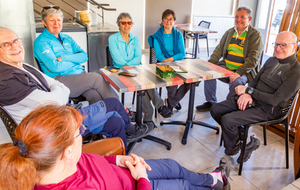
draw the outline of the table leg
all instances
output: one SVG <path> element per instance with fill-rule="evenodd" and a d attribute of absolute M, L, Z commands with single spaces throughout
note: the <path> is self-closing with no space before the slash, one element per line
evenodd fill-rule
<path fill-rule="evenodd" d="M 198 82 L 194 82 L 196 83 L 190 83 L 190 88 L 189 105 L 187 119 L 184 123 L 184 121 L 161 121 L 160 124 L 162 125 L 167 124 L 184 125 L 186 126 L 185 129 L 182 139 L 181 143 L 185 145 L 187 143 L 187 139 L 190 128 L 192 128 L 194 123 L 195 124 L 199 125 L 213 129 L 217 131 L 216 134 L 219 134 L 219 127 L 214 126 L 200 121 L 193 121 L 194 100 L 195 94 L 195 88 Z"/>
<path fill-rule="evenodd" d="M 194 53 L 195 57 L 193 58 L 198 59 L 198 45 L 199 33 L 195 33 L 195 38 L 196 42 L 195 43 L 195 47 L 194 51 L 196 51 Z"/>
<path fill-rule="evenodd" d="M 139 126 L 141 126 L 142 122 L 142 104 L 143 96 L 145 95 L 145 91 L 141 90 L 143 91 L 137 91 L 137 102 L 136 113 L 137 115 L 136 120 L 136 124 Z M 148 135 L 142 138 L 149 140 L 162 144 L 166 146 L 167 150 L 170 150 L 171 148 L 171 143 L 162 139 L 155 137 L 151 135 Z M 129 154 L 136 143 L 136 142 L 140 142 L 143 140 L 141 139 L 140 139 L 130 143 L 129 144 L 127 147 L 127 151 L 126 153 L 127 155 Z"/>

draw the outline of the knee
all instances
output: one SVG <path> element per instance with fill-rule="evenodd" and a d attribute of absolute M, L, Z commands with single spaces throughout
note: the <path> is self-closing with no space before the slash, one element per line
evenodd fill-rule
<path fill-rule="evenodd" d="M 231 117 L 231 114 L 227 114 L 223 116 L 222 116 L 221 120 L 221 124 L 222 128 L 224 128 L 226 130 L 232 130 L 230 129 L 234 128 L 234 121 L 235 119 Z"/>
<path fill-rule="evenodd" d="M 221 115 L 221 114 L 217 111 L 221 109 L 219 109 L 219 105 L 217 102 L 215 105 L 214 103 L 210 109 L 210 113 L 211 115 L 214 119 L 222 116 Z"/>
<path fill-rule="evenodd" d="M 88 73 L 89 79 L 89 80 L 94 81 L 94 83 L 95 87 L 100 86 L 104 81 L 103 77 L 101 77 L 103 76 L 97 73 L 95 73 L 91 72 L 93 73 Z"/>

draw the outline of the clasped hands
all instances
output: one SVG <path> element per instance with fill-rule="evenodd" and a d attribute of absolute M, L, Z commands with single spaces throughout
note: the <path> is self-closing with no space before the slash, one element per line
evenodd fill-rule
<path fill-rule="evenodd" d="M 235 90 L 236 94 L 240 96 L 239 97 L 237 101 L 238 106 L 240 110 L 245 110 L 247 106 L 248 104 L 250 108 L 253 101 L 252 97 L 248 94 L 245 93 L 245 92 L 247 88 L 247 86 L 244 86 L 240 85 L 235 88 Z"/>
<path fill-rule="evenodd" d="M 130 154 L 130 156 L 124 156 L 118 155 L 116 158 L 116 162 L 117 166 L 124 167 L 129 169 L 133 178 L 137 181 L 139 181 L 137 180 L 143 177 L 149 181 L 146 169 L 150 171 L 152 170 L 150 166 L 147 164 L 143 158 L 138 156 L 134 154 Z"/>

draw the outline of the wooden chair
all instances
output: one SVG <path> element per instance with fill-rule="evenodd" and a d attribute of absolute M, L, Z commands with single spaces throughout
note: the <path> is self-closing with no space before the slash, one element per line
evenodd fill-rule
<path fill-rule="evenodd" d="M 102 156 L 117 155 L 125 155 L 125 149 L 124 144 L 121 138 L 119 137 L 112 137 L 114 138 L 109 138 L 103 139 L 86 144 L 85 143 L 82 147 L 82 151 L 86 153 L 90 153 L 97 154 Z"/>

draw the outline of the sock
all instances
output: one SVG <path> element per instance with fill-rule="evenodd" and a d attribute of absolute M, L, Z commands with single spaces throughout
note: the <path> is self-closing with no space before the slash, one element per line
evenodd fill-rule
<path fill-rule="evenodd" d="M 215 171 L 212 173 L 209 174 L 213 177 L 213 181 L 212 188 L 215 189 L 222 189 L 223 187 L 223 179 L 221 173 L 221 171 Z"/>

